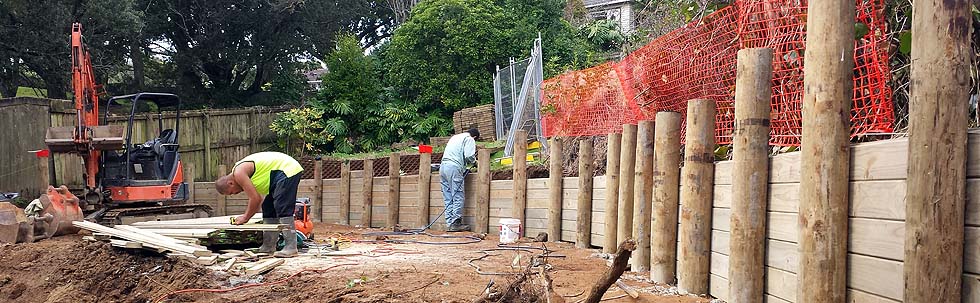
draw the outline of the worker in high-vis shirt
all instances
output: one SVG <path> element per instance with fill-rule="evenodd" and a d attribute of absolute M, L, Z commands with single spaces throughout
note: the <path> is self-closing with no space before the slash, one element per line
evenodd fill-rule
<path fill-rule="evenodd" d="M 282 233 L 285 245 L 281 251 L 276 251 L 279 233 L 275 231 L 263 231 L 263 240 L 258 252 L 263 253 L 274 253 L 274 257 L 292 257 L 298 255 L 294 214 L 297 194 L 303 168 L 297 161 L 288 155 L 277 152 L 260 152 L 248 156 L 237 162 L 229 175 L 220 177 L 215 183 L 217 191 L 223 195 L 232 195 L 245 192 L 248 197 L 248 204 L 244 214 L 236 217 L 232 223 L 238 225 L 247 223 L 261 208 L 264 224 L 282 224 L 286 226 Z"/>
<path fill-rule="evenodd" d="M 451 232 L 468 231 L 471 227 L 462 223 L 462 212 L 464 205 L 464 184 L 465 176 L 468 172 L 468 166 L 476 162 L 476 151 L 475 140 L 479 140 L 480 134 L 476 128 L 472 128 L 465 132 L 452 136 L 448 142 L 441 161 L 439 171 L 441 187 L 444 200 L 447 231 Z"/>

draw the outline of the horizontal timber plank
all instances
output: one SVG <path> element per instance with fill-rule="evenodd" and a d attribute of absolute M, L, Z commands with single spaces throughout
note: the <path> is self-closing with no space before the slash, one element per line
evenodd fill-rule
<path fill-rule="evenodd" d="M 905 180 L 886 180 L 884 181 L 858 181 L 850 182 L 850 193 L 851 199 L 850 216 L 855 217 L 881 219 L 904 220 L 905 214 L 904 196 L 905 192 Z M 799 202 L 799 183 L 783 183 L 779 184 L 771 184 L 769 190 L 769 211 L 776 212 L 798 212 Z M 715 185 L 713 206 L 720 208 L 731 208 L 731 185 Z M 970 200 L 980 204 L 980 179 L 976 182 L 977 189 L 975 199 Z M 977 223 L 980 223 L 980 215 L 977 215 Z"/>
<path fill-rule="evenodd" d="M 858 291 L 884 299 L 897 300 L 901 299 L 904 286 L 902 266 L 900 262 L 874 258 L 855 254 L 848 254 L 848 261 L 850 268 L 848 275 L 848 284 L 849 292 Z M 798 289 L 796 275 L 790 272 L 768 267 L 767 272 L 767 286 L 766 293 L 791 302 L 795 302 L 795 294 Z M 728 256 L 717 253 L 712 253 L 710 272 L 719 279 L 725 279 L 728 274 Z M 712 296 L 718 291 L 712 286 Z M 727 289 L 722 294 L 727 295 Z"/>

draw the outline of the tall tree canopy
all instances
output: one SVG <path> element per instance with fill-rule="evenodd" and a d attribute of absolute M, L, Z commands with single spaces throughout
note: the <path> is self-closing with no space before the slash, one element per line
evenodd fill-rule
<path fill-rule="evenodd" d="M 146 3 L 147 41 L 162 41 L 170 45 L 163 46 L 161 54 L 175 63 L 177 84 L 180 91 L 212 100 L 246 100 L 261 93 L 264 85 L 282 73 L 295 74 L 294 64 L 323 57 L 333 47 L 335 34 L 340 30 L 353 30 L 360 26 L 378 24 L 365 17 L 373 13 L 370 1 L 234 0 L 195 1 L 191 0 L 167 1 L 141 0 Z"/>
<path fill-rule="evenodd" d="M 504 65 L 512 58 L 527 58 L 534 39 L 541 33 L 549 76 L 566 68 L 579 68 L 594 63 L 593 48 L 577 36 L 574 28 L 562 19 L 564 1 L 558 0 L 432 0 L 419 3 L 412 12 L 412 16 L 396 30 L 382 56 L 386 69 L 385 80 L 398 90 L 401 97 L 418 103 L 434 105 L 432 109 L 447 114 L 465 107 L 493 102 L 492 75 L 496 65 Z"/>
<path fill-rule="evenodd" d="M 133 10 L 133 0 L 91 0 L 87 1 L 57 0 L 44 1 L 22 0 L 0 0 L 0 95 L 13 96 L 19 86 L 45 88 L 49 97 L 66 98 L 70 81 L 70 56 L 69 52 L 71 23 L 82 22 L 86 41 L 91 47 L 93 60 L 100 82 L 105 83 L 108 79 L 108 70 L 125 63 L 129 43 L 134 40 L 135 30 L 142 27 L 141 13 Z"/>
<path fill-rule="evenodd" d="M 308 64 L 326 55 L 334 45 L 335 34 L 341 30 L 355 32 L 366 45 L 377 45 L 389 35 L 394 17 L 384 2 L 363 0 L 329 1 L 279 0 L 214 0 L 206 1 L 184 0 L 167 1 L 151 0 L 52 0 L 48 1 L 0 0 L 0 94 L 11 97 L 19 86 L 46 88 L 49 97 L 65 98 L 69 92 L 69 34 L 72 22 L 82 22 L 87 45 L 91 49 L 99 83 L 109 84 L 110 93 L 126 93 L 146 86 L 156 90 L 175 90 L 188 99 L 208 102 L 220 106 L 269 102 L 276 95 L 268 93 L 270 85 L 275 88 L 277 80 L 289 84 L 297 82 Z"/>

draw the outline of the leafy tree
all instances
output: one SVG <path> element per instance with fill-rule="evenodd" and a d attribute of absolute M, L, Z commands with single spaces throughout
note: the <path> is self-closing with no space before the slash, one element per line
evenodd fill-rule
<path fill-rule="evenodd" d="M 374 18 L 384 15 L 383 7 L 369 1 L 235 0 L 192 1 L 188 0 L 169 1 L 140 0 L 145 10 L 147 26 L 144 34 L 149 44 L 154 44 L 150 52 L 176 65 L 174 77 L 179 91 L 193 99 L 206 100 L 237 100 L 239 104 L 257 103 L 268 97 L 263 87 L 279 76 L 293 76 L 297 63 L 324 57 L 334 44 L 335 32 L 361 30 L 373 32 L 364 38 L 377 40 L 376 33 L 387 24 Z"/>
<path fill-rule="evenodd" d="M 271 127 L 281 136 L 288 136 L 297 138 L 306 142 L 306 149 L 313 152 L 330 152 L 335 151 L 348 153 L 361 149 L 375 146 L 374 138 L 366 137 L 375 131 L 363 123 L 382 111 L 377 100 L 381 90 L 378 80 L 378 66 L 375 58 L 364 54 L 357 37 L 351 34 L 341 34 L 335 48 L 324 60 L 329 72 L 322 76 L 322 88 L 314 98 L 303 108 L 292 110 L 278 117 Z"/>
<path fill-rule="evenodd" d="M 107 83 L 109 71 L 124 65 L 129 43 L 134 39 L 134 29 L 141 27 L 141 14 L 133 9 L 133 0 L 54 0 L 41 2 L 26 0 L 0 0 L 0 95 L 13 96 L 18 86 L 45 87 L 49 98 L 67 98 L 70 86 L 70 31 L 72 22 L 80 22 L 83 26 L 84 41 L 90 48 L 97 78 L 102 83 Z"/>
<path fill-rule="evenodd" d="M 352 34 L 341 34 L 338 39 L 336 48 L 323 60 L 327 66 L 328 72 L 322 76 L 322 89 L 301 108 L 292 110 L 279 116 L 271 128 L 282 137 L 291 137 L 304 141 L 306 151 L 317 153 L 349 153 L 375 150 L 404 139 L 423 139 L 433 134 L 445 135 L 444 125 L 451 125 L 451 121 L 442 115 L 425 111 L 427 105 L 400 98 L 393 88 L 381 86 L 380 62 L 375 55 L 365 55 L 358 38 Z"/>
<path fill-rule="evenodd" d="M 619 23 L 613 20 L 601 19 L 602 20 L 597 20 L 582 26 L 581 30 L 581 34 L 588 39 L 589 42 L 599 47 L 604 51 L 618 51 L 628 39 L 627 35 L 622 32 L 619 26 Z"/>
<path fill-rule="evenodd" d="M 437 113 L 449 118 L 452 112 L 467 107 L 492 102 L 492 74 L 496 65 L 508 62 L 510 57 L 521 58 L 526 57 L 534 39 L 541 33 L 548 66 L 546 77 L 567 68 L 583 68 L 595 63 L 592 47 L 575 33 L 575 29 L 562 19 L 564 0 L 505 0 L 495 1 L 473 0 L 432 0 L 419 3 L 412 12 L 412 16 L 395 31 L 390 42 L 381 55 L 385 68 L 385 79 L 403 99 L 419 104 L 420 110 L 426 113 Z"/>

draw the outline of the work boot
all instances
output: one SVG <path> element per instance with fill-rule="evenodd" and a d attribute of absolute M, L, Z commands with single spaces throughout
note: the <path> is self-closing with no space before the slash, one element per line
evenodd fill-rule
<path fill-rule="evenodd" d="M 446 231 L 449 232 L 455 232 L 470 231 L 470 226 L 462 223 L 461 219 L 458 219 L 448 226 Z"/>
<path fill-rule="evenodd" d="M 256 252 L 270 254 L 276 251 L 279 235 L 279 231 L 264 231 L 262 234 L 262 243 Z M 278 224 L 278 220 L 275 218 L 263 218 L 263 224 Z"/>
<path fill-rule="evenodd" d="M 282 250 L 274 253 L 274 257 L 281 258 L 290 258 L 298 255 L 297 244 L 297 239 L 295 225 L 295 218 L 291 217 L 286 217 L 278 218 L 278 223 L 286 226 L 282 231 L 285 245 Z"/>

